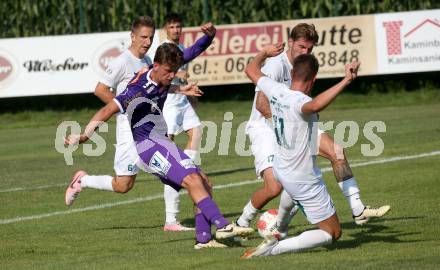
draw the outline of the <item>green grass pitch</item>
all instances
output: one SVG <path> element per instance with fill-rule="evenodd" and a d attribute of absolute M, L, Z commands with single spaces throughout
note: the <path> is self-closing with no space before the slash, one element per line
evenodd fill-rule
<path fill-rule="evenodd" d="M 113 174 L 114 119 L 110 123 L 110 132 L 102 135 L 107 141 L 107 151 L 101 157 L 88 157 L 82 154 L 81 147 L 74 153 L 74 166 L 66 166 L 62 155 L 54 150 L 56 126 L 63 120 L 78 120 L 83 127 L 94 110 L 30 112 L 0 115 L 0 269 L 242 269 L 440 269 L 439 165 L 440 155 L 415 156 L 440 150 L 440 96 L 437 91 L 428 94 L 412 93 L 402 94 L 402 98 L 395 94 L 363 97 L 344 95 L 320 115 L 322 121 L 334 120 L 336 124 L 344 120 L 356 121 L 361 127 L 360 140 L 346 151 L 351 164 L 409 156 L 414 158 L 353 167 L 360 189 L 363 203 L 375 206 L 390 204 L 393 208 L 386 217 L 374 220 L 360 228 L 353 224 L 349 207 L 336 184 L 332 172 L 324 172 L 324 177 L 337 209 L 343 231 L 343 237 L 332 246 L 302 253 L 243 260 L 238 258 L 248 248 L 258 245 L 262 239 L 256 234 L 241 245 L 219 250 L 194 250 L 194 233 L 163 233 L 164 201 L 158 197 L 163 193 L 162 183 L 146 173 L 141 173 L 133 190 L 125 195 L 87 189 L 82 192 L 73 206 L 69 208 L 64 205 L 64 192 L 73 172 L 81 168 L 92 174 Z M 227 218 L 235 221 L 253 191 L 261 184 L 257 182 L 238 186 L 242 181 L 255 180 L 252 157 L 239 157 L 235 151 L 235 136 L 238 125 L 249 118 L 251 101 L 233 101 L 217 103 L 199 103 L 198 112 L 201 119 L 216 122 L 220 128 L 225 110 L 234 113 L 232 136 L 228 155 L 217 155 L 218 146 L 210 153 L 202 155 L 204 171 L 209 173 L 214 184 L 223 188 L 215 190 L 214 197 Z M 362 134 L 362 126 L 369 120 L 385 121 L 387 133 L 378 133 L 386 145 L 383 154 L 377 157 L 361 156 L 361 144 L 368 142 Z M 181 195 L 180 219 L 186 224 L 193 225 L 192 205 L 187 195 Z M 311 228 L 302 214 L 298 214 L 290 225 L 289 236 Z M 329 161 L 319 159 L 320 168 L 329 168 Z M 276 208 L 279 200 L 274 200 L 265 209 Z M 178 145 L 185 144 L 185 135 L 177 138 Z"/>

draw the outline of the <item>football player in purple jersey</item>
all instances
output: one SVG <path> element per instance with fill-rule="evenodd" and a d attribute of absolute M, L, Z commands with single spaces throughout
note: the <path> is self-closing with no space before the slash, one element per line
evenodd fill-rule
<path fill-rule="evenodd" d="M 177 147 L 167 136 L 167 126 L 162 114 L 163 106 L 169 91 L 190 95 L 198 96 L 202 93 L 194 83 L 184 86 L 171 86 L 171 82 L 175 76 L 178 68 L 192 60 L 206 50 L 213 40 L 216 30 L 212 23 L 207 23 L 200 28 L 205 35 L 198 39 L 194 45 L 181 51 L 178 46 L 172 43 L 165 43 L 158 47 L 153 65 L 143 68 L 128 85 L 125 91 L 119 95 L 96 113 L 87 125 L 83 134 L 72 134 L 65 139 L 65 144 L 73 144 L 82 143 L 88 140 L 99 126 L 113 115 L 119 112 L 126 113 L 129 120 L 134 140 L 142 168 L 160 178 L 162 182 L 171 186 L 177 190 L 185 188 L 196 206 L 195 214 L 196 236 L 196 242 L 195 249 L 210 247 L 227 247 L 214 240 L 211 234 L 211 225 L 215 225 L 217 229 L 215 236 L 218 240 L 238 236 L 246 236 L 252 234 L 254 229 L 237 226 L 225 219 L 218 207 L 211 197 L 212 187 L 207 177 L 182 150 Z M 71 184 L 72 188 L 80 184 L 73 180 Z"/>

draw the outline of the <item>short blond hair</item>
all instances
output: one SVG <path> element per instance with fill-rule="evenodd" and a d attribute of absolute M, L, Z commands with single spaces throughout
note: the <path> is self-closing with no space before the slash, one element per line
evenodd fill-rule
<path fill-rule="evenodd" d="M 296 41 L 301 38 L 305 39 L 305 40 L 313 42 L 315 44 L 318 42 L 319 36 L 313 24 L 302 23 L 298 23 L 292 30 L 290 34 L 290 38 L 294 41 Z"/>

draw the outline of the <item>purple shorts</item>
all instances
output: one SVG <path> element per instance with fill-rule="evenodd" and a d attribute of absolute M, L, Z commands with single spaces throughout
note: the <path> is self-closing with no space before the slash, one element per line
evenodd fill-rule
<path fill-rule="evenodd" d="M 182 182 L 185 177 L 190 174 L 199 172 L 200 170 L 189 157 L 170 140 L 167 138 L 154 139 L 156 140 L 148 139 L 141 142 L 136 142 L 136 148 L 144 168 L 149 172 L 159 177 L 163 183 L 168 185 L 179 191 L 182 187 Z"/>

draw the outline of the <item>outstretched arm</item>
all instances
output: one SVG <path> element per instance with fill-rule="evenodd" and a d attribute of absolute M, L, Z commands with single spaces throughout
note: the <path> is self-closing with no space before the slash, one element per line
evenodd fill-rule
<path fill-rule="evenodd" d="M 182 94 L 188 96 L 196 96 L 198 97 L 203 95 L 203 92 L 201 91 L 197 85 L 197 82 L 191 82 L 186 85 L 171 85 L 168 91 L 170 93 L 177 93 Z"/>
<path fill-rule="evenodd" d="M 247 66 L 245 70 L 245 73 L 254 84 L 257 85 L 258 79 L 266 75 L 261 71 L 261 68 L 266 58 L 271 57 L 278 55 L 284 51 L 284 43 L 276 43 L 278 44 L 269 45 L 265 47 L 262 51 L 258 53 L 255 57 Z"/>
<path fill-rule="evenodd" d="M 71 145 L 85 142 L 91 137 L 96 129 L 104 122 L 108 121 L 112 115 L 120 111 L 119 106 L 114 102 L 112 101 L 102 108 L 95 114 L 87 125 L 83 134 L 77 135 L 79 134 L 72 134 L 65 138 L 65 144 Z"/>
<path fill-rule="evenodd" d="M 206 24 L 201 26 L 201 30 L 205 35 L 196 41 L 196 43 L 189 47 L 184 49 L 183 51 L 184 57 L 184 63 L 187 63 L 191 61 L 205 51 L 211 44 L 214 38 L 216 33 L 216 29 L 213 24 L 210 22 Z"/>
<path fill-rule="evenodd" d="M 353 62 L 345 65 L 345 76 L 342 81 L 325 91 L 317 96 L 311 101 L 304 104 L 301 109 L 304 114 L 309 114 L 323 110 L 326 107 L 336 98 L 339 93 L 357 77 L 357 74 L 360 64 L 359 62 Z"/>

